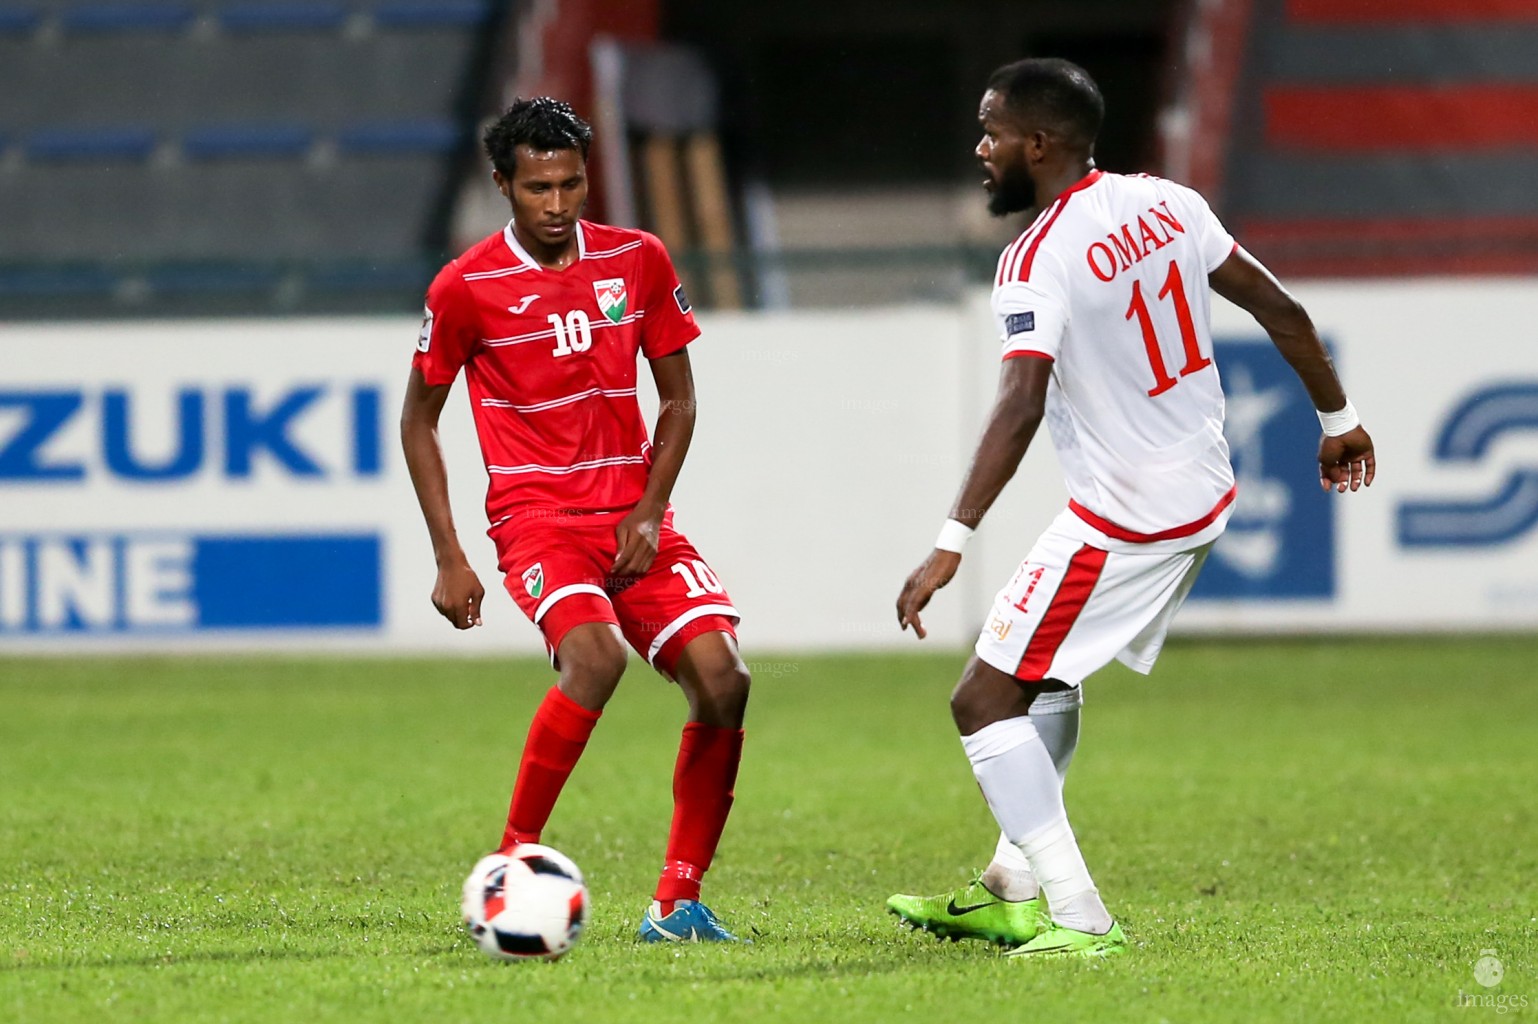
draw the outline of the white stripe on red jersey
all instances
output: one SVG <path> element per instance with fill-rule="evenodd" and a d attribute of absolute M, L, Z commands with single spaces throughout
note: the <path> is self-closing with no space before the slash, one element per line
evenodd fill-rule
<path fill-rule="evenodd" d="M 650 441 L 636 396 L 639 356 L 655 360 L 679 351 L 699 334 L 666 250 L 652 234 L 579 220 L 575 230 L 578 259 L 560 271 L 543 268 L 519 245 L 511 226 L 476 245 L 441 271 L 428 291 L 427 312 L 414 362 L 429 386 L 448 386 L 463 369 L 489 480 L 487 519 L 497 522 L 535 508 L 595 513 L 632 509 L 644 492 L 650 465 Z"/>

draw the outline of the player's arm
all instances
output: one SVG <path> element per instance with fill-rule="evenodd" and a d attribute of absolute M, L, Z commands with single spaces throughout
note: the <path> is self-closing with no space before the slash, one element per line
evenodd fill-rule
<path fill-rule="evenodd" d="M 1208 276 L 1215 292 L 1252 315 L 1299 377 L 1318 412 L 1327 414 L 1347 411 L 1347 399 L 1330 357 L 1304 307 L 1290 295 L 1267 269 L 1244 250 L 1236 247 L 1233 253 Z M 1337 436 L 1323 435 L 1318 456 L 1322 488 L 1354 491 L 1371 484 L 1376 473 L 1373 441 L 1359 424 Z"/>
<path fill-rule="evenodd" d="M 481 624 L 481 604 L 485 591 L 470 565 L 457 537 L 448 496 L 447 473 L 438 436 L 438 420 L 452 385 L 433 386 L 427 383 L 420 369 L 411 369 L 402 410 L 400 429 L 403 451 L 411 479 L 428 528 L 438 569 L 432 600 L 438 611 L 460 630 Z"/>
<path fill-rule="evenodd" d="M 696 394 L 687 347 L 649 361 L 659 398 L 660 408 L 653 438 L 652 459 L 646 488 L 639 503 L 617 528 L 618 552 L 611 571 L 618 576 L 638 576 L 649 570 L 657 552 L 661 522 L 688 451 L 696 420 Z"/>
<path fill-rule="evenodd" d="M 994 405 L 949 517 L 969 530 L 975 530 L 1016 471 L 1042 420 L 1052 363 L 1050 359 L 1025 357 L 1004 360 Z M 961 562 L 961 552 L 936 547 L 906 581 L 897 602 L 898 622 L 904 631 L 911 625 L 919 638 L 928 636 L 918 616 L 936 591 L 951 581 Z"/>

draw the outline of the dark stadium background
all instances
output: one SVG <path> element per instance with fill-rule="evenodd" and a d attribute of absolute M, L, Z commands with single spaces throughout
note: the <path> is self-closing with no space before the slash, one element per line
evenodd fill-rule
<path fill-rule="evenodd" d="M 702 0 L 109 0 L 5 0 L 0 22 L 0 318 L 412 310 L 433 268 L 500 220 L 475 143 L 477 124 L 518 93 L 554 92 L 572 100 L 601 130 L 592 213 L 657 229 L 694 278 L 702 305 L 761 307 L 859 305 L 902 294 L 942 297 L 984 269 L 1010 229 L 967 211 L 976 98 L 989 70 L 1020 55 L 1055 54 L 1081 62 L 1101 83 L 1110 110 L 1098 157 L 1107 170 L 1165 172 L 1203 189 L 1255 250 L 1286 276 L 1527 272 L 1538 262 L 1532 84 L 1538 69 L 1538 16 L 1520 4 L 1375 6 L 1362 0 L 1042 0 L 1038 2 L 890 0 L 725 4 Z M 622 66 L 608 86 L 594 80 L 595 42 L 609 40 Z M 656 142 L 707 137 L 698 165 Z M 628 188 L 611 177 L 619 163 L 628 166 Z"/>

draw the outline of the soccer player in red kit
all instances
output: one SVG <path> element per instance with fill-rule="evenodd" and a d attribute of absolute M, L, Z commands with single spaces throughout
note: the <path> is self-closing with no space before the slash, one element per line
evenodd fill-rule
<path fill-rule="evenodd" d="M 483 590 L 456 537 L 436 428 L 455 376 L 463 369 L 489 480 L 486 509 L 507 591 L 543 634 L 559 676 L 534 715 L 521 759 L 501 848 L 538 841 L 558 797 L 626 666 L 626 642 L 681 688 L 690 705 L 674 773 L 674 811 L 662 876 L 639 933 L 647 941 L 735 941 L 698 896 L 732 806 L 750 678 L 736 646 L 737 613 L 716 574 L 673 524 L 669 499 L 694 431 L 696 400 L 687 347 L 700 333 L 664 246 L 651 234 L 579 220 L 587 195 L 586 159 L 592 131 L 564 102 L 544 97 L 516 102 L 483 135 L 495 182 L 512 207 L 511 222 L 443 268 L 430 287 L 402 415 L 404 455 L 431 535 L 438 571 L 431 601 L 460 630 L 480 625 Z M 654 440 L 649 440 L 637 397 L 637 353 L 647 360 L 661 402 Z"/>

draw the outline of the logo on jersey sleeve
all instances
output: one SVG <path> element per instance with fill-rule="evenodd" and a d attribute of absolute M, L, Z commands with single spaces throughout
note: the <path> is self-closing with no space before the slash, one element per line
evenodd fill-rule
<path fill-rule="evenodd" d="M 679 284 L 673 291 L 673 296 L 681 314 L 687 314 L 691 312 L 692 307 L 685 294 L 682 284 Z"/>
<path fill-rule="evenodd" d="M 542 563 L 536 563 L 522 573 L 521 578 L 526 591 L 531 598 L 539 599 L 543 591 L 544 577 Z"/>
<path fill-rule="evenodd" d="M 1034 331 L 1035 327 L 1035 320 L 1034 311 L 1009 314 L 1006 318 L 1005 324 L 1007 337 L 1012 337 L 1018 334 Z"/>
<path fill-rule="evenodd" d="M 623 278 L 596 281 L 593 285 L 599 309 L 611 322 L 618 324 L 624 317 L 628 303 L 626 284 Z"/>
<path fill-rule="evenodd" d="M 430 307 L 424 307 L 424 319 L 420 329 L 417 341 L 417 351 L 424 353 L 428 352 L 431 344 L 434 321 L 434 314 Z"/>

